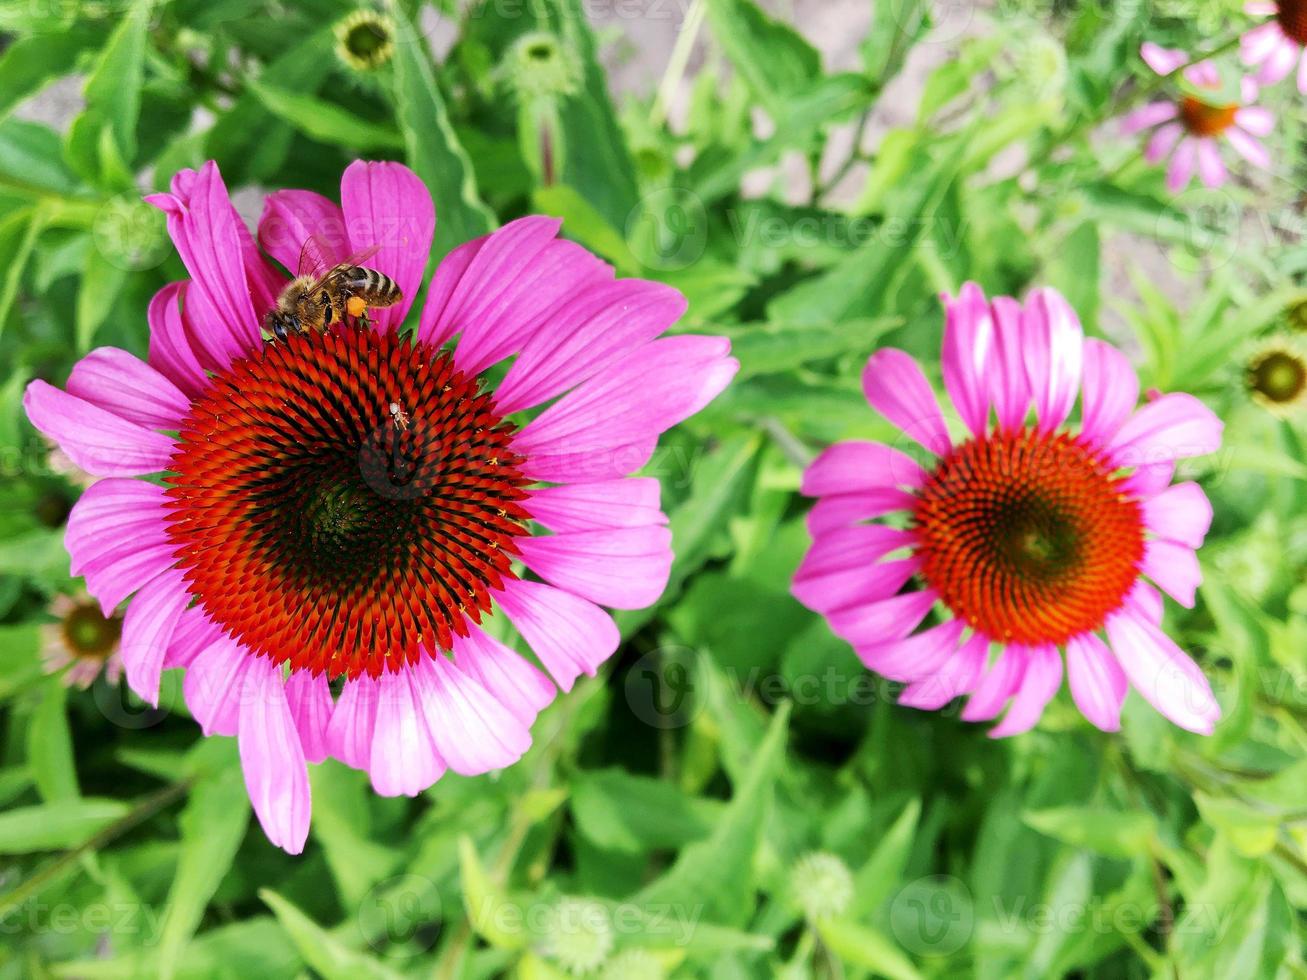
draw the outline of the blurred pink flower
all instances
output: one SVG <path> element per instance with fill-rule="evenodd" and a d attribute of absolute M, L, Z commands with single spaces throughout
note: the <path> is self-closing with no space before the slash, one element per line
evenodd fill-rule
<path fill-rule="evenodd" d="M 555 218 L 526 217 L 454 249 L 436 268 L 411 336 L 398 333 L 422 287 L 436 221 L 429 191 L 402 165 L 358 161 L 343 173 L 340 204 L 308 191 L 286 190 L 269 195 L 259 226 L 260 248 L 237 215 L 215 163 L 177 174 L 169 193 L 153 195 L 191 279 L 164 287 L 151 304 L 148 364 L 120 349 L 98 348 L 75 365 L 64 390 L 33 380 L 23 400 L 31 422 L 98 480 L 71 511 L 66 540 L 73 564 L 107 615 L 128 597 L 121 654 L 131 689 L 153 704 L 164 668 L 186 668 L 183 696 L 205 733 L 237 736 L 249 796 L 269 840 L 293 854 L 303 849 L 311 820 L 307 763 L 333 757 L 368 773 L 378 794 L 416 796 L 449 770 L 470 776 L 509 766 L 526 752 L 537 713 L 581 674 L 592 674 L 619 646 L 619 630 L 605 608 L 644 608 L 660 598 L 673 558 L 657 479 L 628 477 L 650 459 L 660 434 L 701 409 L 727 385 L 738 368 L 723 337 L 662 334 L 684 313 L 684 297 L 662 283 L 615 279 L 613 268 L 559 234 Z M 367 249 L 367 265 L 397 282 L 403 300 L 360 321 L 265 341 L 260 324 L 287 280 L 262 253 L 294 273 L 309 238 L 335 262 Z M 502 614 L 516 628 L 544 671 L 482 626 Z"/>
<path fill-rule="evenodd" d="M 64 671 L 63 683 L 86 690 L 103 670 L 108 683 L 117 684 L 121 676 L 123 667 L 120 650 L 122 617 L 116 613 L 106 615 L 89 596 L 72 597 L 61 594 L 52 599 L 49 610 L 56 622 L 44 625 L 41 631 L 41 653 L 43 669 L 48 675 Z"/>
<path fill-rule="evenodd" d="M 1144 154 L 1147 161 L 1155 164 L 1170 156 L 1166 187 L 1175 194 L 1190 183 L 1196 170 L 1203 184 L 1214 189 L 1225 183 L 1229 177 L 1218 146 L 1223 139 L 1246 161 L 1264 169 L 1270 166 L 1270 157 L 1259 138 L 1268 135 L 1273 127 L 1273 116 L 1268 109 L 1251 104 L 1257 99 L 1257 85 L 1249 78 L 1240 79 L 1240 103 L 1227 103 L 1214 97 L 1221 87 L 1220 73 L 1213 63 L 1206 61 L 1186 67 L 1182 74 L 1191 87 L 1213 93 L 1211 102 L 1192 92 L 1180 94 L 1175 98 L 1151 102 L 1126 116 L 1121 127 L 1126 134 L 1153 130 Z M 1188 54 L 1146 42 L 1141 49 L 1142 59 L 1159 75 L 1170 75 L 1188 63 Z"/>
<path fill-rule="evenodd" d="M 1304 46 L 1307 46 L 1307 3 L 1302 0 L 1249 0 L 1244 9 L 1248 14 L 1273 18 L 1245 32 L 1241 39 L 1240 48 L 1241 58 L 1246 65 L 1260 68 L 1254 77 L 1257 84 L 1268 85 L 1278 83 L 1297 67 L 1297 86 L 1300 93 L 1307 94 L 1307 58 L 1303 58 Z"/>
<path fill-rule="evenodd" d="M 900 703 L 931 710 L 969 694 L 962 718 L 979 722 L 1007 714 L 991 735 L 1009 735 L 1031 729 L 1061 685 L 1064 659 L 1073 701 L 1095 726 L 1115 731 L 1129 685 L 1176 725 L 1209 734 L 1221 712 L 1203 673 L 1160 628 L 1164 600 L 1146 577 L 1184 606 L 1192 606 L 1201 576 L 1196 554 L 1211 521 L 1211 504 L 1195 482 L 1171 484 L 1177 459 L 1215 451 L 1223 425 L 1199 400 L 1185 393 L 1167 394 L 1137 410 L 1139 383 L 1125 355 L 1101 340 L 1084 338 L 1077 316 L 1060 293 L 1036 289 L 1022 306 L 1007 296 L 988 301 L 979 287 L 968 282 L 956 300 L 944 297 L 947 315 L 942 354 L 943 383 L 968 433 L 958 442 L 951 437 L 931 386 L 913 357 L 894 349 L 873 354 L 862 377 L 869 405 L 935 458 L 923 466 L 899 449 L 873 442 L 842 442 L 829 447 L 806 469 L 801 491 L 819 500 L 807 519 L 814 541 L 796 573 L 792 589 L 799 600 L 822 615 L 871 670 L 906 684 Z M 937 611 L 939 624 L 917 630 Z M 1078 397 L 1079 418 L 1069 423 Z"/>

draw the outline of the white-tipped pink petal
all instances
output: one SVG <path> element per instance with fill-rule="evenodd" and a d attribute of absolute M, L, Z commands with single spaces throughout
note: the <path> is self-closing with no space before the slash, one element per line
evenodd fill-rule
<path fill-rule="evenodd" d="M 988 733 L 990 738 L 1000 738 L 1023 733 L 1033 728 L 1042 716 L 1044 710 L 1056 693 L 1061 684 L 1063 671 L 1061 658 L 1056 648 L 1050 644 L 1028 648 L 1022 677 L 1003 720 Z"/>
<path fill-rule="evenodd" d="M 23 398 L 23 406 L 32 424 L 40 431 L 54 440 L 76 466 L 95 476 L 137 476 L 163 471 L 171 459 L 174 447 L 170 438 L 149 428 L 123 419 L 107 410 L 52 386 L 38 379 L 29 383 Z"/>
<path fill-rule="evenodd" d="M 1240 40 L 1240 57 L 1246 65 L 1260 65 L 1284 42 L 1284 33 L 1277 22 L 1269 21 L 1251 29 L 1243 34 Z"/>
<path fill-rule="evenodd" d="M 847 441 L 833 444 L 821 452 L 806 469 L 802 477 L 801 492 L 808 496 L 820 496 L 899 487 L 917 489 L 924 485 L 927 475 L 924 469 L 906 453 L 883 444 L 859 441 Z"/>
<path fill-rule="evenodd" d="M 1250 135 L 1256 137 L 1266 137 L 1274 130 L 1275 118 L 1272 111 L 1262 106 L 1246 105 L 1236 110 L 1235 119 L 1235 125 Z"/>
<path fill-rule="evenodd" d="M 1099 729 L 1110 732 L 1119 730 L 1121 709 L 1128 687 L 1126 676 L 1106 645 L 1094 634 L 1087 633 L 1070 639 L 1066 646 L 1067 673 L 1072 697 L 1083 716 Z"/>
<path fill-rule="evenodd" d="M 888 348 L 875 352 L 868 361 L 862 375 L 863 389 L 868 403 L 906 435 L 936 455 L 945 455 L 951 444 L 946 425 L 933 391 L 915 359 L 903 351 Z"/>
<path fill-rule="evenodd" d="M 1158 626 L 1127 611 L 1107 617 L 1106 626 L 1112 651 L 1123 668 L 1131 686 L 1162 714 L 1180 727 L 1202 734 L 1210 734 L 1221 714 L 1220 708 L 1202 671 Z"/>
<path fill-rule="evenodd" d="M 280 667 L 265 658 L 257 658 L 246 672 L 245 692 L 241 699 L 238 740 L 241 762 L 250 799 L 261 826 L 271 842 L 291 854 L 301 854 L 308 834 L 311 815 L 311 801 L 306 762 L 288 705 Z"/>
<path fill-rule="evenodd" d="M 667 518 L 660 508 L 661 483 L 655 478 L 621 478 L 591 483 L 577 483 L 532 489 L 527 507 L 534 520 L 553 531 L 562 533 L 667 524 Z"/>
<path fill-rule="evenodd" d="M 307 670 L 295 670 L 290 673 L 286 683 L 286 695 L 291 714 L 307 762 L 319 763 L 325 760 L 329 754 L 326 735 L 333 707 L 333 702 L 326 674 L 315 674 Z"/>
<path fill-rule="evenodd" d="M 595 675 L 599 665 L 616 651 L 621 636 L 611 617 L 598 606 L 574 594 L 540 583 L 512 580 L 494 597 L 558 686 L 569 692 L 579 674 Z"/>
<path fill-rule="evenodd" d="M 367 767 L 374 790 L 381 796 L 415 796 L 433 784 L 444 774 L 446 767 L 433 742 L 426 717 L 422 686 L 414 676 L 421 670 L 430 670 L 415 664 L 405 664 L 397 672 L 385 671 L 377 678 L 375 723 L 370 742 L 370 756 Z M 440 718 L 431 718 L 431 725 L 439 724 Z M 329 728 L 329 743 L 333 742 Z"/>
<path fill-rule="evenodd" d="M 1039 425 L 1042 431 L 1052 431 L 1065 421 L 1077 397 L 1081 380 L 1083 360 L 1083 331 L 1077 316 L 1063 296 L 1051 287 L 1033 290 L 1023 309 L 1023 333 L 1025 337 L 1025 362 L 1029 389 L 1032 393 Z"/>
<path fill-rule="evenodd" d="M 523 537 L 517 541 L 523 563 L 547 582 L 600 604 L 617 609 L 642 609 L 656 602 L 666 587 L 672 563 L 671 531 L 662 525 Z"/>
<path fill-rule="evenodd" d="M 1274 46 L 1262 62 L 1261 70 L 1253 77 L 1259 85 L 1274 85 L 1288 76 L 1293 69 L 1303 49 L 1297 44 L 1281 34 Z"/>
<path fill-rule="evenodd" d="M 517 761 L 531 745 L 530 734 L 525 724 L 476 680 L 440 654 L 425 659 L 413 675 L 421 695 L 427 727 L 438 752 L 452 771 L 470 776 L 503 768 Z"/>
<path fill-rule="evenodd" d="M 124 615 L 120 652 L 129 686 L 143 700 L 154 706 L 158 704 L 159 684 L 166 652 L 182 613 L 191 601 L 180 571 L 169 569 L 142 585 Z"/>
<path fill-rule="evenodd" d="M 975 436 L 983 435 L 986 430 L 990 406 L 988 373 L 992 371 L 995 354 L 994 325 L 988 302 L 979 286 L 971 281 L 962 286 L 956 301 L 945 296 L 946 322 L 942 348 L 941 363 L 944 382 L 953 403 L 963 421 Z"/>
<path fill-rule="evenodd" d="M 1157 537 L 1173 541 L 1192 549 L 1200 547 L 1210 527 L 1213 515 L 1212 505 L 1203 491 L 1195 482 L 1184 482 L 1173 486 L 1148 500 L 1143 501 L 1141 506 L 1146 527 Z"/>
<path fill-rule="evenodd" d="M 326 735 L 328 754 L 353 768 L 367 771 L 370 765 L 373 739 L 378 711 L 379 687 L 377 680 L 365 674 L 345 681 L 329 722 Z"/>
<path fill-rule="evenodd" d="M 555 686 L 545 675 L 522 656 L 489 635 L 475 624 L 469 623 L 466 638 L 455 634 L 453 644 L 456 663 L 488 691 L 524 725 L 531 725 L 541 710 L 552 702 L 557 693 Z"/>
<path fill-rule="evenodd" d="M 1166 393 L 1143 406 L 1120 427 L 1109 446 L 1115 460 L 1122 466 L 1137 466 L 1209 454 L 1216 451 L 1220 446 L 1223 424 L 1217 416 L 1198 399 L 1188 393 Z"/>
<path fill-rule="evenodd" d="M 1194 550 L 1184 545 L 1160 539 L 1151 539 L 1145 543 L 1145 551 L 1140 570 L 1170 596 L 1187 608 L 1192 608 L 1195 602 L 1196 590 L 1202 579 L 1201 570 Z"/>
<path fill-rule="evenodd" d="M 972 690 L 982 674 L 989 651 L 989 640 L 981 634 L 973 633 L 952 656 L 943 663 L 936 672 L 907 686 L 898 699 L 899 704 L 923 710 L 938 710 L 956 698 Z"/>
<path fill-rule="evenodd" d="M 892 680 L 911 682 L 921 681 L 935 674 L 957 650 L 964 627 L 962 620 L 952 619 L 904 639 L 870 644 L 856 648 L 857 654 L 869 668 Z"/>

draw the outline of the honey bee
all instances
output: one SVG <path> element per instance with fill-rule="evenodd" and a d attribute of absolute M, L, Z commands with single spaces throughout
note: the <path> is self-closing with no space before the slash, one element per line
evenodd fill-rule
<path fill-rule="evenodd" d="M 303 245 L 296 275 L 281 291 L 274 307 L 264 317 L 264 328 L 273 339 L 284 340 L 292 333 L 324 330 L 349 316 L 365 326 L 368 322 L 366 309 L 390 307 L 402 299 L 402 292 L 394 280 L 380 272 L 360 265 L 379 250 L 379 245 L 355 253 L 334 264 L 328 261 L 323 244 L 311 236 Z"/>

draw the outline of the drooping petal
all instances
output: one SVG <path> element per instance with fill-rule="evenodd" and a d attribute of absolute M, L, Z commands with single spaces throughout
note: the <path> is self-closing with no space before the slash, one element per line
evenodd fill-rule
<path fill-rule="evenodd" d="M 329 721 L 326 736 L 328 753 L 334 758 L 355 769 L 368 770 L 371 759 L 372 746 L 378 710 L 379 688 L 377 680 L 366 674 L 345 681 Z"/>
<path fill-rule="evenodd" d="M 450 769 L 462 775 L 477 775 L 510 765 L 518 760 L 531 744 L 530 734 L 525 724 L 472 677 L 439 653 L 430 658 L 424 658 L 414 671 L 415 690 L 419 693 L 429 733 L 439 753 Z"/>
<path fill-rule="evenodd" d="M 224 636 L 224 631 L 209 616 L 201 605 L 193 605 L 184 611 L 178 623 L 164 661 L 164 669 L 188 668 L 201 653 Z"/>
<path fill-rule="evenodd" d="M 382 673 L 377 680 L 375 727 L 370 740 L 370 756 L 367 767 L 374 790 L 382 796 L 415 796 L 433 784 L 444 774 L 446 767 L 432 740 L 426 717 L 422 691 L 414 676 L 419 667 L 407 663 L 400 671 Z M 439 723 L 439 718 L 431 718 L 432 725 Z"/>
<path fill-rule="evenodd" d="M 1193 138 L 1185 137 L 1178 143 L 1173 153 L 1170 166 L 1167 173 L 1166 184 L 1168 190 L 1173 193 L 1178 193 L 1188 186 L 1191 181 L 1195 168 L 1197 151 L 1197 143 Z"/>
<path fill-rule="evenodd" d="M 201 364 L 187 331 L 180 304 L 189 284 L 184 282 L 166 284 L 152 299 L 146 312 L 150 330 L 148 361 L 150 365 L 167 377 L 189 398 L 194 398 L 208 386 L 208 376 Z"/>
<path fill-rule="evenodd" d="M 1128 114 L 1122 119 L 1121 128 L 1123 135 L 1129 136 L 1175 118 L 1178 112 L 1175 102 L 1159 101 L 1147 104 Z"/>
<path fill-rule="evenodd" d="M 1123 668 L 1131 685 L 1163 715 L 1182 728 L 1202 734 L 1210 734 L 1221 713 L 1208 681 L 1196 664 L 1156 625 L 1127 611 L 1107 617 L 1106 627 L 1112 651 Z"/>
<path fill-rule="evenodd" d="M 1065 421 L 1076 399 L 1081 381 L 1083 358 L 1083 331 L 1074 310 L 1060 293 L 1050 287 L 1033 290 L 1023 308 L 1023 333 L 1025 337 L 1025 358 L 1028 386 L 1033 395 L 1037 418 L 1042 431 L 1052 431 Z"/>
<path fill-rule="evenodd" d="M 1082 383 L 1082 433 L 1084 438 L 1095 445 L 1105 445 L 1116 433 L 1138 403 L 1139 384 L 1137 376 L 1127 357 L 1115 347 L 1098 339 L 1091 338 L 1084 341 L 1084 365 Z"/>
<path fill-rule="evenodd" d="M 1269 21 L 1251 29 L 1243 34 L 1240 41 L 1241 57 L 1246 65 L 1260 65 L 1275 50 L 1280 46 L 1284 39 L 1282 30 L 1277 22 Z"/>
<path fill-rule="evenodd" d="M 624 527 L 638 527 L 666 524 L 667 519 L 660 509 L 661 484 L 656 478 L 620 478 L 598 482 L 568 484 L 533 489 L 527 506 L 534 520 L 553 531 L 562 533 Z"/>
<path fill-rule="evenodd" d="M 871 669 L 892 680 L 914 682 L 928 678 L 939 671 L 947 660 L 956 652 L 965 624 L 959 619 L 952 619 L 906 638 L 856 647 L 857 656 Z"/>
<path fill-rule="evenodd" d="M 1025 669 L 1027 649 L 1016 645 L 1007 645 L 1001 649 L 998 657 L 981 676 L 972 689 L 971 694 L 960 715 L 961 719 L 969 722 L 988 721 L 997 717 L 1018 687 Z"/>
<path fill-rule="evenodd" d="M 628 355 L 558 400 L 516 435 L 513 448 L 527 456 L 521 472 L 536 479 L 557 481 L 553 462 L 562 459 L 571 467 L 578 457 L 591 457 L 614 468 L 625 463 L 613 458 L 613 450 L 649 440 L 703 408 L 727 385 L 740 366 L 729 354 L 729 341 L 722 337 L 680 336 L 657 340 Z M 616 470 L 611 476 L 626 475 Z"/>
<path fill-rule="evenodd" d="M 172 440 L 163 434 L 121 418 L 110 412 L 38 379 L 29 383 L 23 398 L 24 408 L 33 425 L 56 442 L 78 467 L 95 476 L 135 476 L 159 472 L 166 469 L 174 448 Z"/>
<path fill-rule="evenodd" d="M 1224 164 L 1221 159 L 1215 141 L 1211 139 L 1197 140 L 1197 160 L 1199 176 L 1205 187 L 1212 188 L 1218 188 L 1226 182 L 1228 175 Z"/>
<path fill-rule="evenodd" d="M 631 279 L 603 283 L 565 302 L 555 315 L 548 317 L 526 343 L 494 395 L 497 409 L 507 414 L 538 405 L 602 371 L 626 355 L 661 335 L 683 315 L 687 303 L 682 293 L 661 283 Z"/>
<path fill-rule="evenodd" d="M 468 624 L 467 637 L 454 635 L 454 652 L 457 664 L 479 683 L 524 725 L 531 725 L 540 711 L 552 701 L 557 693 L 555 686 L 545 675 L 523 657 L 489 635 L 475 624 Z"/>
<path fill-rule="evenodd" d="M 1275 117 L 1271 111 L 1263 106 L 1247 105 L 1236 110 L 1235 119 L 1235 125 L 1250 135 L 1256 137 L 1267 137 L 1274 129 Z"/>
<path fill-rule="evenodd" d="M 862 380 L 865 397 L 871 406 L 906 435 L 936 455 L 945 455 L 952 443 L 933 391 L 914 358 L 902 351 L 886 347 L 872 355 L 863 371 Z"/>
<path fill-rule="evenodd" d="M 1278 38 L 1276 44 L 1262 62 L 1261 70 L 1253 77 L 1259 85 L 1275 85 L 1289 75 L 1303 50 L 1300 46 L 1281 34 Z"/>
<path fill-rule="evenodd" d="M 1177 392 L 1165 394 L 1143 406 L 1121 426 L 1109 445 L 1114 457 L 1122 466 L 1136 466 L 1208 454 L 1216 451 L 1220 445 L 1223 423 L 1209 408 L 1192 395 Z"/>
<path fill-rule="evenodd" d="M 181 615 L 191 600 L 179 570 L 168 570 L 158 575 L 142 586 L 127 609 L 122 626 L 121 655 L 129 685 L 136 694 L 152 705 L 157 706 L 160 679 L 166 652 Z"/>
<path fill-rule="evenodd" d="M 857 606 L 851 606 L 831 613 L 829 617 L 830 626 L 835 633 L 856 648 L 904 638 L 914 631 L 930 611 L 939 597 L 933 590 L 923 589 Z"/>
<path fill-rule="evenodd" d="M 1173 598 L 1187 608 L 1192 608 L 1195 602 L 1196 590 L 1201 581 L 1201 570 L 1194 550 L 1184 545 L 1160 539 L 1153 539 L 1146 542 L 1141 571 Z"/>
<path fill-rule="evenodd" d="M 1195 482 L 1184 482 L 1173 486 L 1142 503 L 1143 516 L 1146 527 L 1156 536 L 1178 543 L 1192 549 L 1200 547 L 1210 527 L 1213 515 L 1212 505 L 1203 491 Z"/>
<path fill-rule="evenodd" d="M 404 297 L 393 307 L 368 311 L 379 330 L 386 331 L 398 327 L 404 320 L 418 293 L 429 257 L 435 224 L 435 212 L 430 192 L 416 175 L 401 163 L 358 160 L 351 164 L 342 175 L 341 190 L 342 210 L 351 250 L 355 252 L 376 246 L 380 249 L 364 264 L 394 279 Z"/>
<path fill-rule="evenodd" d="M 1124 605 L 1128 606 L 1145 618 L 1152 622 L 1161 624 L 1164 614 L 1164 600 L 1160 592 L 1140 577 L 1135 583 L 1126 597 Z"/>
<path fill-rule="evenodd" d="M 1040 645 L 1027 649 L 1025 667 L 1008 709 L 1002 721 L 988 733 L 990 738 L 1001 738 L 1023 733 L 1033 728 L 1042 716 L 1044 710 L 1056 693 L 1061 684 L 1063 671 L 1061 657 L 1053 645 Z"/>
<path fill-rule="evenodd" d="M 92 351 L 74 365 L 66 386 L 68 393 L 107 411 L 128 422 L 151 429 L 177 429 L 190 407 L 190 399 L 164 375 L 126 351 L 111 347 L 101 347 Z"/>
<path fill-rule="evenodd" d="M 1074 701 L 1084 717 L 1101 730 L 1111 732 L 1119 730 L 1121 709 L 1128 687 L 1126 676 L 1104 642 L 1094 634 L 1088 633 L 1070 639 L 1066 646 L 1067 670 L 1070 689 Z"/>
<path fill-rule="evenodd" d="M 598 606 L 576 595 L 547 585 L 513 579 L 494 597 L 558 686 L 565 691 L 570 691 L 577 676 L 583 673 L 593 676 L 599 665 L 614 653 L 620 641 L 620 635 L 611 617 Z"/>
<path fill-rule="evenodd" d="M 938 710 L 956 698 L 972 690 L 982 674 L 988 654 L 989 638 L 974 632 L 954 654 L 941 665 L 936 672 L 910 684 L 903 690 L 898 700 L 899 704 L 923 710 Z"/>
<path fill-rule="evenodd" d="M 628 609 L 644 608 L 656 602 L 666 587 L 672 561 L 671 532 L 664 526 L 646 526 L 523 537 L 517 543 L 524 563 L 547 582 L 610 608 Z"/>
<path fill-rule="evenodd" d="M 239 751 L 247 790 L 256 815 L 269 841 L 291 854 L 301 854 L 308 834 L 311 815 L 310 789 L 305 758 L 288 704 L 280 667 L 263 658 L 256 658 L 246 672 L 245 692 L 241 699 L 239 725 Z"/>
<path fill-rule="evenodd" d="M 1265 146 L 1255 137 L 1236 127 L 1232 127 L 1226 131 L 1226 137 L 1232 147 L 1246 160 L 1253 165 L 1265 169 L 1270 169 L 1272 163 L 1270 155 Z M 1306 58 L 1303 64 L 1307 64 Z"/>
<path fill-rule="evenodd" d="M 243 698 L 250 696 L 245 687 L 245 676 L 257 657 L 230 636 L 222 635 L 194 656 L 183 679 L 183 693 L 188 708 L 206 736 L 211 735 L 235 736 L 238 732 Z"/>
<path fill-rule="evenodd" d="M 1144 158 L 1148 163 L 1156 164 L 1171 154 L 1186 131 L 1181 123 L 1171 123 L 1159 127 L 1152 135 L 1145 147 Z"/>
<path fill-rule="evenodd" d="M 323 196 L 311 191 L 290 189 L 274 191 L 266 197 L 258 226 L 258 244 L 291 275 L 316 274 L 325 270 L 299 268 L 305 242 L 313 237 L 321 259 L 333 265 L 341 261 L 353 250 L 346 232 L 344 215 L 339 205 Z"/>
<path fill-rule="evenodd" d="M 315 674 L 306 670 L 297 670 L 290 673 L 286 683 L 286 695 L 291 714 L 306 760 L 311 763 L 321 763 L 329 755 L 326 735 L 333 707 L 330 688 L 325 674 Z"/>
<path fill-rule="evenodd" d="M 124 547 L 140 548 L 166 544 L 166 494 L 163 487 L 142 480 L 123 478 L 106 478 L 91 485 L 73 507 L 68 517 L 64 539 L 65 546 L 70 554 L 70 573 L 77 576 L 94 560 Z"/>
<path fill-rule="evenodd" d="M 1190 61 L 1189 55 L 1182 50 L 1165 48 L 1153 42 L 1146 42 L 1141 46 L 1140 53 L 1142 60 L 1156 73 L 1160 75 L 1168 75 L 1176 71 Z"/>
<path fill-rule="evenodd" d="M 989 372 L 994 370 L 995 346 L 993 317 L 983 291 L 974 282 L 966 282 L 955 301 L 945 297 L 946 321 L 941 357 L 944 382 L 953 403 L 963 421 L 975 436 L 983 435 L 986 429 L 990 407 Z"/>
<path fill-rule="evenodd" d="M 899 487 L 917 489 L 924 485 L 927 475 L 924 469 L 909 456 L 901 451 L 879 443 L 846 440 L 829 446 L 816 457 L 803 474 L 801 492 L 808 496 L 820 496 Z"/>

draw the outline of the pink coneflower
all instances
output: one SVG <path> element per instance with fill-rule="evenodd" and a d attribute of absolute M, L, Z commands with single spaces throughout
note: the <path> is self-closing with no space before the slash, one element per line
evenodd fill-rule
<path fill-rule="evenodd" d="M 1249 78 L 1241 78 L 1238 103 L 1220 98 L 1221 76 L 1215 65 L 1207 61 L 1186 67 L 1182 74 L 1193 90 L 1173 99 L 1151 102 L 1126 116 L 1121 127 L 1128 135 L 1147 129 L 1154 130 L 1145 150 L 1145 160 L 1155 164 L 1170 156 L 1166 187 L 1174 193 L 1186 188 L 1196 171 L 1204 185 L 1213 188 L 1223 185 L 1229 177 L 1218 146 L 1222 139 L 1249 163 L 1262 168 L 1270 167 L 1270 157 L 1260 139 L 1272 132 L 1273 117 L 1269 110 L 1252 104 L 1257 98 L 1257 85 Z M 1158 75 L 1169 75 L 1188 63 L 1188 55 L 1181 51 L 1162 48 L 1147 42 L 1141 47 L 1141 57 Z"/>
<path fill-rule="evenodd" d="M 968 282 L 957 300 L 948 300 L 942 363 L 945 386 L 969 433 L 955 444 L 930 387 L 915 361 L 898 349 L 873 354 L 862 377 L 870 405 L 936 457 L 924 468 L 898 449 L 870 442 L 841 442 L 824 451 L 803 475 L 803 493 L 821 498 L 808 517 L 814 542 L 795 576 L 794 594 L 821 614 L 872 670 L 908 684 L 900 701 L 919 708 L 937 709 L 958 695 L 970 694 L 963 719 L 992 720 L 1011 702 L 994 736 L 1032 728 L 1061 684 L 1064 652 L 1072 696 L 1089 721 L 1105 730 L 1116 730 L 1128 682 L 1174 723 L 1193 731 L 1210 733 L 1220 711 L 1200 670 L 1160 629 L 1162 599 L 1145 576 L 1185 606 L 1192 606 L 1200 575 L 1195 553 L 1209 526 L 1212 511 L 1202 490 L 1191 481 L 1170 486 L 1176 459 L 1212 452 L 1219 445 L 1221 422 L 1187 393 L 1165 394 L 1136 411 L 1138 380 L 1124 355 L 1101 340 L 1085 339 L 1075 313 L 1053 289 L 1036 290 L 1023 306 L 1005 296 L 988 303 L 979 287 Z M 940 623 L 918 633 L 918 626 L 937 610 Z M 1068 425 L 1078 393 L 1079 421 Z"/>
<path fill-rule="evenodd" d="M 120 651 L 122 617 L 116 614 L 106 616 L 93 599 L 84 596 L 76 598 L 60 594 L 51 601 L 49 611 L 56 621 L 41 628 L 41 654 L 43 669 L 48 674 L 63 672 L 62 680 L 67 685 L 87 689 L 103 671 L 109 684 L 118 684 L 123 667 Z"/>
<path fill-rule="evenodd" d="M 127 681 L 145 700 L 156 701 L 161 669 L 185 666 L 184 695 L 205 734 L 237 735 L 249 794 L 268 838 L 291 853 L 302 850 L 309 824 L 308 763 L 332 756 L 367 773 L 380 794 L 417 794 L 449 770 L 469 776 L 508 766 L 527 749 L 536 712 L 613 653 L 620 635 L 604 607 L 635 608 L 652 604 L 665 587 L 672 555 L 656 479 L 626 477 L 650 459 L 660 433 L 699 410 L 727 384 L 737 367 L 723 338 L 696 336 L 659 337 L 685 310 L 679 292 L 654 282 L 614 279 L 612 268 L 558 234 L 559 221 L 532 216 L 454 249 L 437 268 L 411 339 L 397 332 L 422 284 L 436 218 L 429 193 L 415 175 L 399 164 L 356 162 L 343 175 L 340 205 L 303 190 L 271 194 L 259 225 L 266 252 L 293 272 L 307 238 L 344 253 L 380 246 L 365 265 L 394 278 L 405 299 L 360 321 L 265 342 L 259 324 L 285 282 L 240 222 L 214 163 L 178 175 L 169 194 L 154 195 L 191 279 L 165 287 L 150 306 L 150 363 L 111 347 L 95 350 L 74 367 L 65 391 L 34 380 L 24 398 L 30 420 L 98 480 L 68 520 L 72 565 L 108 613 L 131 595 L 122 629 Z M 502 612 L 549 676 L 482 627 Z"/>
<path fill-rule="evenodd" d="M 1307 60 L 1302 57 L 1307 41 L 1307 3 L 1302 0 L 1250 0 L 1243 9 L 1252 16 L 1268 16 L 1272 19 L 1246 32 L 1240 41 L 1240 53 L 1244 64 L 1261 69 L 1254 77 L 1257 84 L 1274 84 L 1282 80 L 1297 66 L 1297 85 L 1300 93 L 1307 94 Z"/>

